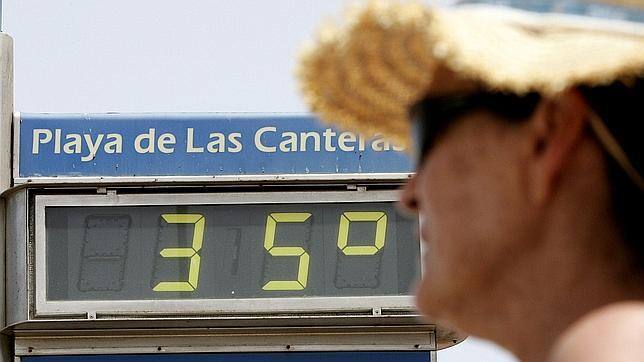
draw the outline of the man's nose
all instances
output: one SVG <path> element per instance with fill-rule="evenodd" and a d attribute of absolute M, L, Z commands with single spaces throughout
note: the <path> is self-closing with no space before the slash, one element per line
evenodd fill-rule
<path fill-rule="evenodd" d="M 400 209 L 404 212 L 411 214 L 417 214 L 418 210 L 418 205 L 416 195 L 416 175 L 412 175 L 408 182 L 403 186 L 400 198 L 398 205 Z"/>

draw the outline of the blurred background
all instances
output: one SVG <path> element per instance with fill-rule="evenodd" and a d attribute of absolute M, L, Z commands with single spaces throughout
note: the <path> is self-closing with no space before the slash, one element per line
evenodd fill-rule
<path fill-rule="evenodd" d="M 338 0 L 237 0 L 233 1 L 157 0 L 3 0 L 2 30 L 14 38 L 15 96 L 15 110 L 22 112 L 235 112 L 306 112 L 293 76 L 298 50 L 322 21 L 338 15 L 349 2 Z M 438 353 L 439 362 L 463 361 L 494 362 L 516 361 L 511 355 L 492 344 L 472 337 L 459 345 Z M 446 6 L 450 0 L 437 2 Z"/>

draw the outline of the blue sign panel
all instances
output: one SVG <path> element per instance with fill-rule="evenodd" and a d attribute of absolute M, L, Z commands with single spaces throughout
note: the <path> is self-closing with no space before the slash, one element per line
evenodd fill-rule
<path fill-rule="evenodd" d="M 109 177 L 156 176 L 274 175 L 295 174 L 355 174 L 411 172 L 411 164 L 404 150 L 383 138 L 366 139 L 353 133 L 333 129 L 308 116 L 260 115 L 182 114 L 21 114 L 19 178 L 42 177 L 101 176 Z"/>
<path fill-rule="evenodd" d="M 21 357 L 24 362 L 118 362 L 122 361 L 135 362 L 172 362 L 176 361 L 189 362 L 313 362 L 389 362 L 393 361 L 400 362 L 430 362 L 430 352 L 313 352 L 289 353 L 230 353 L 208 354 L 182 354 L 126 355 L 94 355 L 72 356 L 33 356 Z"/>

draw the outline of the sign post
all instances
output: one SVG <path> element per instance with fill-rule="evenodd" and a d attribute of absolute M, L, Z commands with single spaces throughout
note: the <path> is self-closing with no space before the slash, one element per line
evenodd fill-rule
<path fill-rule="evenodd" d="M 12 134 L 13 100 L 13 39 L 8 35 L 0 32 L 0 195 L 11 186 L 11 166 L 12 144 L 11 146 Z"/>
<path fill-rule="evenodd" d="M 5 263 L 5 246 L 6 230 L 5 226 L 6 220 L 5 200 L 2 195 L 11 185 L 12 181 L 12 169 L 11 165 L 12 149 L 11 141 L 12 137 L 13 95 L 13 49 L 12 38 L 6 34 L 0 32 L 0 324 L 3 328 L 6 324 L 5 292 L 6 288 Z M 9 361 L 14 359 L 9 352 L 7 336 L 3 335 L 0 338 L 0 361 Z M 2 4 L 0 0 L 0 20 L 2 16 Z"/>

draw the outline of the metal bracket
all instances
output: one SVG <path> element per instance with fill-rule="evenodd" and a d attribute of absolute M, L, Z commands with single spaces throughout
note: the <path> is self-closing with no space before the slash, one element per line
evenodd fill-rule
<path fill-rule="evenodd" d="M 117 191 L 114 189 L 108 189 L 105 187 L 98 187 L 97 190 L 97 194 L 107 195 L 112 196 L 117 194 Z"/>
<path fill-rule="evenodd" d="M 367 187 L 365 186 L 359 186 L 355 184 L 347 184 L 347 190 L 362 192 L 366 191 L 367 189 Z"/>

